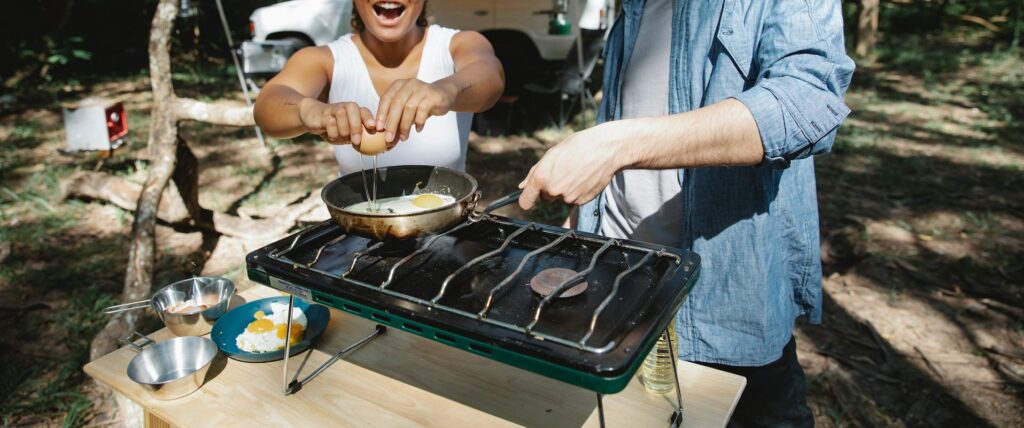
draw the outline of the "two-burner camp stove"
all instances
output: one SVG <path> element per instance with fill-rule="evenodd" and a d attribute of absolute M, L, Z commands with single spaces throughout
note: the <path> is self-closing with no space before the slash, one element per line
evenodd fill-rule
<path fill-rule="evenodd" d="M 627 385 L 680 306 L 697 278 L 700 260 L 696 253 L 632 241 L 615 239 L 490 215 L 476 221 L 465 221 L 442 234 L 403 241 L 375 241 L 345 234 L 338 225 L 328 220 L 247 255 L 248 277 L 284 292 L 473 353 L 595 391 L 601 412 L 601 395 L 619 392 Z M 681 400 L 672 421 L 677 424 L 681 418 Z M 382 327 L 350 349 L 383 332 Z"/>

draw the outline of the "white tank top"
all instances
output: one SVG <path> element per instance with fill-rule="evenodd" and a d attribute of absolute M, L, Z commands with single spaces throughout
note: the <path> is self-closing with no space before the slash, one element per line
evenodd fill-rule
<path fill-rule="evenodd" d="M 426 121 L 422 132 L 417 132 L 413 125 L 408 139 L 399 143 L 394 149 L 378 155 L 378 166 L 411 165 L 423 165 L 442 166 L 462 171 L 465 167 L 469 131 L 473 115 L 469 112 L 450 112 L 445 115 L 431 117 Z M 333 74 L 328 99 L 328 103 L 353 102 L 375 114 L 379 103 L 379 96 L 374 87 L 367 67 L 352 39 L 352 34 L 348 34 L 327 45 L 334 56 Z M 454 62 L 449 48 L 451 39 L 459 31 L 432 24 L 425 33 L 425 41 L 416 79 L 429 83 L 448 77 L 455 72 Z M 372 167 L 372 159 L 366 156 L 361 165 L 360 154 L 349 145 L 337 145 L 333 148 L 342 175 Z"/>

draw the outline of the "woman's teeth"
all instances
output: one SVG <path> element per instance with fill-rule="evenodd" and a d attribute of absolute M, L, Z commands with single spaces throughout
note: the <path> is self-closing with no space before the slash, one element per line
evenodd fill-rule
<path fill-rule="evenodd" d="M 373 5 L 374 12 L 380 17 L 389 20 L 400 18 L 405 8 L 402 4 L 391 2 L 381 2 Z"/>

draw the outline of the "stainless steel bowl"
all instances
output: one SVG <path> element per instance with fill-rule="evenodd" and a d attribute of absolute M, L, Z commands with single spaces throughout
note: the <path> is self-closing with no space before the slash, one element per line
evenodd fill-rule
<path fill-rule="evenodd" d="M 199 336 L 209 333 L 216 321 L 227 311 L 229 302 L 234 293 L 235 289 L 233 282 L 225 278 L 217 277 L 195 277 L 167 285 L 154 294 L 151 300 L 151 305 L 158 314 L 168 329 L 178 336 Z M 206 310 L 175 312 L 171 310 L 177 305 L 184 304 L 188 302 L 196 302 L 207 305 Z"/>
<path fill-rule="evenodd" d="M 175 338 L 155 344 L 147 337 L 143 336 L 145 341 L 140 345 L 131 341 L 131 345 L 140 353 L 132 359 L 127 368 L 127 374 L 130 379 L 148 389 L 155 399 L 170 400 L 185 396 L 197 390 L 204 383 L 207 372 L 218 351 L 214 342 L 208 338 L 191 336 Z"/>
<path fill-rule="evenodd" d="M 169 330 L 177 336 L 199 336 L 209 333 L 217 320 L 227 312 L 229 303 L 235 291 L 235 286 L 231 280 L 219 277 L 194 277 L 166 285 L 153 294 L 151 300 L 129 303 L 105 308 L 103 312 L 107 314 L 150 307 L 154 310 Z M 180 310 L 185 306 L 189 306 L 189 302 L 203 305 L 205 309 L 196 306 L 194 310 Z"/>

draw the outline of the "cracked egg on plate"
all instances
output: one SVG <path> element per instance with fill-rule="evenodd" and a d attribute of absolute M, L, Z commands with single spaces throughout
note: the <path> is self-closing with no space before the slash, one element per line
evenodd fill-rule
<path fill-rule="evenodd" d="M 236 345 L 242 350 L 253 353 L 259 353 L 276 351 L 284 348 L 286 335 L 288 304 L 271 303 L 271 312 L 257 311 L 253 314 L 253 319 L 236 339 Z M 300 308 L 296 307 L 292 309 L 292 329 L 291 342 L 293 346 L 302 340 L 307 324 L 307 317 Z"/>

